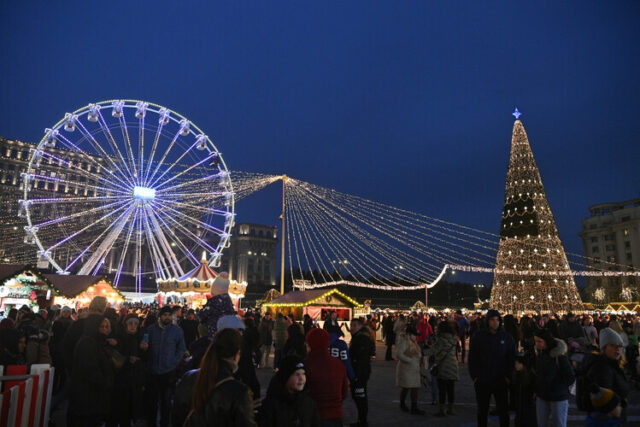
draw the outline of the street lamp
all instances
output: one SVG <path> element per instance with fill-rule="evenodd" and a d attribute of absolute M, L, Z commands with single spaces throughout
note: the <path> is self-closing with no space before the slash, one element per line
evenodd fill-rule
<path fill-rule="evenodd" d="M 479 297 L 480 290 L 486 286 L 483 284 L 474 284 L 473 286 L 476 291 L 478 301 L 481 301 Z"/>

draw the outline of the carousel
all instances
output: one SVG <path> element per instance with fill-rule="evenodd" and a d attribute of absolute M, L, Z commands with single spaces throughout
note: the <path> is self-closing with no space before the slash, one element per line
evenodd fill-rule
<path fill-rule="evenodd" d="M 160 279 L 157 280 L 158 292 L 157 297 L 159 305 L 164 305 L 170 303 L 190 306 L 192 308 L 199 308 L 205 305 L 208 299 L 211 295 L 210 289 L 214 284 L 218 285 L 224 281 L 236 310 L 239 308 L 239 300 L 245 296 L 247 284 L 246 282 L 238 283 L 237 281 L 228 279 L 228 274 L 223 272 L 219 274 L 214 271 L 209 267 L 208 262 L 203 255 L 200 265 L 183 276 L 178 278 Z"/>

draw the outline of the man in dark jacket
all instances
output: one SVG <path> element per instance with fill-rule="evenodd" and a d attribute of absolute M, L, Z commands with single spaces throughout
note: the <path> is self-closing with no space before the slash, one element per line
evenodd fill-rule
<path fill-rule="evenodd" d="M 329 333 L 323 329 L 311 329 L 306 338 L 310 350 L 304 362 L 307 369 L 307 382 L 311 398 L 316 402 L 321 420 L 328 425 L 341 425 L 343 416 L 342 403 L 347 395 L 349 385 L 345 368 L 341 361 L 329 355 L 329 346 L 330 340 Z"/>
<path fill-rule="evenodd" d="M 183 332 L 180 327 L 172 323 L 172 309 L 168 306 L 163 306 L 159 313 L 157 322 L 149 326 L 147 330 L 149 344 L 143 343 L 142 348 L 146 353 L 148 367 L 150 372 L 147 379 L 147 421 L 149 426 L 157 426 L 157 418 L 158 408 L 160 405 L 160 425 L 164 427 L 169 425 L 171 399 L 176 378 L 175 377 L 176 367 L 180 363 L 185 352 L 185 346 Z"/>
<path fill-rule="evenodd" d="M 351 394 L 353 399 L 356 404 L 358 413 L 358 420 L 355 426 L 360 427 L 368 427 L 368 406 L 367 385 L 371 372 L 371 358 L 375 353 L 375 345 L 371 338 L 371 333 L 363 324 L 362 319 L 356 318 L 351 321 L 351 330 L 352 338 L 350 344 L 349 351 L 355 376 L 351 384 Z"/>
<path fill-rule="evenodd" d="M 85 322 L 90 318 L 102 318 L 107 306 L 107 299 L 102 296 L 97 296 L 92 299 L 88 309 L 88 316 L 85 318 L 80 318 L 69 326 L 66 331 L 62 344 L 64 364 L 66 369 L 71 373 L 73 366 L 73 354 L 76 344 L 83 334 L 85 327 Z"/>
<path fill-rule="evenodd" d="M 471 339 L 469 355 L 469 372 L 475 386 L 477 406 L 477 419 L 479 427 L 487 427 L 490 398 L 493 393 L 495 398 L 500 419 L 500 426 L 505 427 L 509 426 L 509 416 L 507 408 L 507 385 L 514 369 L 515 357 L 515 344 L 513 338 L 501 328 L 501 318 L 498 310 L 489 310 L 486 317 L 487 321 L 487 329 L 479 329 Z"/>
<path fill-rule="evenodd" d="M 197 339 L 197 330 L 199 322 L 195 317 L 195 311 L 191 308 L 187 313 L 187 317 L 184 319 L 179 319 L 178 324 L 183 330 L 184 336 L 185 344 L 187 348 Z"/>

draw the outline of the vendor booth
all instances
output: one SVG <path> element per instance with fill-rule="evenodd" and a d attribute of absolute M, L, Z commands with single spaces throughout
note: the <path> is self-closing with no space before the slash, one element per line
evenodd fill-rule
<path fill-rule="evenodd" d="M 58 292 L 54 300 L 56 305 L 73 307 L 77 309 L 88 306 L 95 296 L 102 296 L 106 298 L 109 304 L 113 307 L 118 306 L 126 300 L 120 291 L 113 287 L 111 282 L 105 276 L 45 274 L 44 275 Z"/>
<path fill-rule="evenodd" d="M 54 303 L 54 298 L 61 295 L 60 291 L 54 287 L 48 279 L 34 265 L 20 265 L 2 264 L 0 267 L 0 311 L 7 311 L 12 308 L 18 308 L 24 305 L 30 306 L 34 309 L 46 308 Z"/>
<path fill-rule="evenodd" d="M 323 321 L 328 313 L 332 311 L 337 312 L 338 320 L 343 321 L 349 321 L 353 318 L 354 310 L 364 307 L 361 304 L 334 288 L 328 290 L 322 289 L 303 291 L 295 291 L 287 293 L 280 297 L 271 301 L 262 304 L 262 309 L 264 313 L 269 312 L 273 315 L 280 313 L 287 315 L 293 315 L 296 320 L 302 320 L 304 315 L 307 314 L 315 321 Z"/>

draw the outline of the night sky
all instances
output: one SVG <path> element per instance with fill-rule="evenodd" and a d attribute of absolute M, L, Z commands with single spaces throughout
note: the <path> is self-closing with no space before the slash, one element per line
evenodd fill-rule
<path fill-rule="evenodd" d="M 231 170 L 286 174 L 306 181 L 491 232 L 498 233 L 515 105 L 520 109 L 565 246 L 569 251 L 581 253 L 580 222 L 592 204 L 640 197 L 640 132 L 637 119 L 640 106 L 640 1 L 509 2 L 269 1 L 258 2 L 94 1 L 0 2 L 0 136 L 34 142 L 67 112 L 96 101 L 121 98 L 140 99 L 164 105 L 188 117 L 212 137 Z M 275 188 L 237 205 L 238 221 L 278 224 L 279 190 Z"/>

